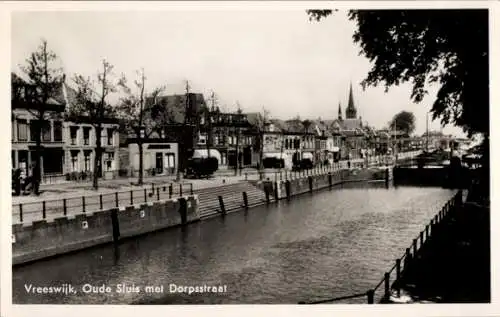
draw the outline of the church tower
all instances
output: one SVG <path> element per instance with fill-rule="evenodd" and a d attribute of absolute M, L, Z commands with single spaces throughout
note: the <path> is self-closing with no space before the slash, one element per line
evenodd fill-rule
<path fill-rule="evenodd" d="M 338 120 L 342 121 L 343 120 L 342 117 L 341 105 L 339 101 L 338 114 Z"/>
<path fill-rule="evenodd" d="M 354 104 L 353 94 L 352 85 L 352 81 L 350 85 L 350 89 L 349 96 L 348 105 L 346 109 L 346 119 L 356 119 L 357 117 L 357 111 Z"/>

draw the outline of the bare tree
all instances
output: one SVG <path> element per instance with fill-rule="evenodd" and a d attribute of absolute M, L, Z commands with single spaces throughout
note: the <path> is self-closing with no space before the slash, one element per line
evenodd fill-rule
<path fill-rule="evenodd" d="M 21 66 L 21 70 L 27 75 L 28 79 L 29 92 L 25 96 L 28 107 L 28 111 L 36 118 L 30 122 L 34 127 L 33 131 L 36 145 L 35 152 L 35 161 L 33 171 L 33 193 L 39 196 L 39 186 L 41 179 L 41 158 L 43 155 L 43 150 L 41 146 L 41 136 L 52 113 L 50 110 L 49 100 L 58 95 L 64 81 L 64 76 L 62 70 L 54 65 L 58 59 L 56 54 L 52 51 L 48 49 L 47 41 L 43 40 L 36 51 L 32 53 L 26 61 L 27 66 Z"/>
<path fill-rule="evenodd" d="M 103 121 L 114 116 L 114 109 L 106 100 L 109 94 L 116 91 L 116 85 L 111 81 L 113 66 L 103 59 L 102 64 L 102 71 L 97 74 L 97 83 L 89 77 L 85 77 L 81 75 L 75 75 L 74 81 L 77 86 L 76 102 L 69 110 L 69 117 L 75 120 L 87 122 L 91 124 L 95 130 L 96 138 L 96 142 L 93 172 L 93 189 L 98 190 L 98 180 L 102 167 L 102 154 L 101 133 Z"/>
<path fill-rule="evenodd" d="M 143 69 L 137 72 L 138 79 L 134 80 L 134 88 L 130 88 L 124 78 L 119 84 L 126 96 L 122 98 L 117 108 L 117 115 L 120 120 L 120 127 L 124 132 L 131 133 L 135 136 L 139 151 L 139 166 L 138 185 L 143 185 L 144 160 L 143 147 L 144 139 L 149 138 L 153 132 L 157 131 L 163 120 L 156 120 L 158 116 L 153 117 L 151 113 L 152 104 L 146 105 L 146 98 L 149 97 L 153 100 L 156 100 L 158 96 L 164 89 L 164 87 L 160 87 L 153 90 L 153 92 L 148 96 L 145 89 L 145 84 L 147 79 Z"/>

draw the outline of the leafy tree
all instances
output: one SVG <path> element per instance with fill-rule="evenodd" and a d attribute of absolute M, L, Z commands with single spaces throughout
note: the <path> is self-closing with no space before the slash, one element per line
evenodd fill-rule
<path fill-rule="evenodd" d="M 304 129 L 304 133 L 308 133 L 313 123 L 311 120 L 307 119 L 303 121 L 302 120 L 302 124 Z"/>
<path fill-rule="evenodd" d="M 384 84 L 386 88 L 406 82 L 411 82 L 413 86 L 411 97 L 415 102 L 420 102 L 427 93 L 427 85 L 437 83 L 440 87 L 432 107 L 433 119 L 440 118 L 442 125 L 452 123 L 463 128 L 468 134 L 477 133 L 489 134 L 489 97 L 488 10 L 484 9 L 453 10 L 353 10 L 348 13 L 349 19 L 356 22 L 357 28 L 353 36 L 354 42 L 361 46 L 361 53 L 372 62 L 372 68 L 362 83 L 363 87 Z M 319 20 L 331 14 L 333 10 L 308 10 L 310 20 Z"/>
<path fill-rule="evenodd" d="M 44 126 L 54 113 L 50 111 L 51 106 L 49 100 L 60 93 L 64 78 L 62 69 L 56 66 L 58 59 L 57 55 L 48 48 L 47 41 L 43 40 L 36 51 L 32 53 L 26 61 L 27 66 L 21 66 L 21 70 L 27 75 L 27 84 L 29 88 L 29 92 L 25 96 L 28 107 L 28 111 L 36 118 L 30 122 L 34 126 L 33 130 L 36 147 L 35 152 L 33 174 L 33 193 L 39 196 L 39 184 L 41 180 L 41 158 L 43 155 L 43 150 L 41 146 L 41 137 Z"/>
<path fill-rule="evenodd" d="M 401 111 L 395 115 L 389 123 L 389 126 L 393 129 L 399 130 L 404 132 L 409 135 L 414 132 L 415 128 L 415 122 L 416 120 L 414 114 L 411 112 L 405 111 Z"/>
<path fill-rule="evenodd" d="M 98 178 L 102 169 L 102 154 L 101 133 L 103 122 L 115 116 L 115 109 L 107 102 L 107 98 L 111 93 L 116 92 L 116 84 L 113 83 L 113 66 L 103 59 L 102 64 L 102 71 L 97 74 L 97 82 L 89 77 L 85 77 L 81 75 L 75 75 L 74 81 L 77 86 L 76 100 L 75 104 L 70 107 L 68 113 L 68 118 L 73 121 L 79 121 L 89 123 L 93 126 L 96 136 L 96 142 L 93 173 L 93 189 L 98 190 Z"/>
<path fill-rule="evenodd" d="M 152 133 L 158 130 L 158 124 L 162 124 L 162 120 L 154 120 L 159 117 L 160 113 L 156 112 L 154 118 L 151 114 L 151 109 L 153 105 L 146 105 L 146 98 L 150 97 L 154 100 L 165 89 L 162 87 L 156 88 L 148 97 L 145 90 L 146 78 L 143 68 L 137 73 L 138 79 L 134 80 L 133 88 L 129 87 L 124 77 L 119 84 L 125 94 L 117 108 L 117 116 L 120 120 L 120 126 L 123 131 L 134 135 L 138 145 L 139 151 L 139 166 L 138 185 L 143 185 L 143 159 L 144 161 L 143 147 L 144 139 L 150 137 Z"/>

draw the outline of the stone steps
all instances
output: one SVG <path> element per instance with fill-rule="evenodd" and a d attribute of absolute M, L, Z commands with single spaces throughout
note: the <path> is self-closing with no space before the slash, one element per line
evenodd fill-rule
<path fill-rule="evenodd" d="M 244 182 L 223 188 L 213 188 L 202 193 L 198 193 L 200 215 L 202 218 L 220 213 L 221 211 L 218 195 L 223 197 L 225 210 L 228 212 L 239 209 L 244 207 L 243 192 L 247 193 L 248 202 L 249 206 L 261 204 L 265 202 L 265 193 L 260 189 L 248 182 Z"/>

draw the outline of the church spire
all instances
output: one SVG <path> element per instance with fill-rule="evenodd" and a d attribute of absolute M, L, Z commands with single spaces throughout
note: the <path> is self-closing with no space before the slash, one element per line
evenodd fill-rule
<path fill-rule="evenodd" d="M 339 101 L 338 114 L 338 120 L 342 120 L 342 113 L 341 108 L 341 104 Z"/>
<path fill-rule="evenodd" d="M 346 109 L 346 118 L 349 119 L 356 119 L 357 115 L 357 111 L 355 107 L 354 102 L 352 86 L 352 81 L 350 84 L 349 98 L 348 101 L 348 105 Z"/>

